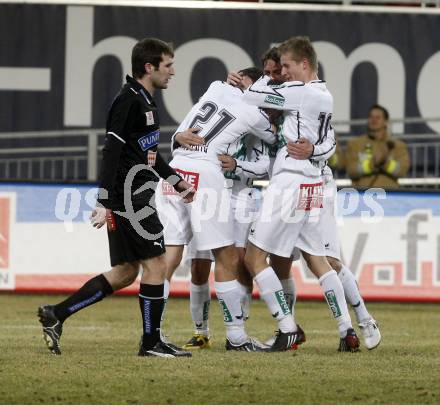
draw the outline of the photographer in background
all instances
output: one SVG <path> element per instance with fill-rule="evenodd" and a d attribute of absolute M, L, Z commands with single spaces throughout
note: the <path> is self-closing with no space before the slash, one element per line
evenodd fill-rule
<path fill-rule="evenodd" d="M 347 145 L 346 162 L 347 175 L 351 178 L 353 186 L 363 188 L 377 187 L 386 189 L 398 187 L 397 178 L 405 176 L 410 166 L 408 150 L 405 143 L 399 140 L 392 138 L 388 131 L 388 125 L 389 113 L 385 108 L 376 104 L 369 108 L 367 133 L 349 141 Z"/>

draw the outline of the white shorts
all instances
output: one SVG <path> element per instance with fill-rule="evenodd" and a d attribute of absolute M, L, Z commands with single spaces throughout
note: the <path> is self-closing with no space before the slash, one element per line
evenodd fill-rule
<path fill-rule="evenodd" d="M 320 216 L 320 226 L 321 226 L 326 256 L 329 256 L 341 260 L 341 256 L 340 237 L 336 219 L 337 190 L 335 181 L 332 179 L 324 184 L 324 199 L 322 212 Z"/>
<path fill-rule="evenodd" d="M 259 203 L 262 197 L 260 190 L 253 188 L 244 188 L 237 194 L 232 194 L 232 199 L 231 204 L 234 221 L 234 242 L 236 247 L 242 248 L 246 247 L 250 229 L 252 224 L 257 217 L 260 204 Z"/>
<path fill-rule="evenodd" d="M 295 247 L 293 250 L 291 257 L 293 263 L 294 262 L 300 260 L 301 256 L 301 250 L 300 252 L 299 248 Z"/>
<path fill-rule="evenodd" d="M 233 216 L 234 230 L 234 243 L 236 247 L 245 248 L 248 238 L 250 228 L 258 213 L 258 209 L 261 196 L 261 191 L 254 188 L 245 188 L 238 194 L 232 194 L 231 204 Z M 196 259 L 207 259 L 213 261 L 215 260 L 211 250 L 196 250 L 195 245 L 192 241 L 188 245 L 186 257 L 187 260 Z"/>
<path fill-rule="evenodd" d="M 295 246 L 310 254 L 318 256 L 325 256 L 324 246 L 321 227 L 319 219 L 322 208 L 323 192 L 323 185 L 321 177 L 307 177 L 301 174 L 292 172 L 281 172 L 273 176 L 265 193 L 261 209 L 255 221 L 250 230 L 249 241 L 258 247 L 269 253 L 284 257 L 291 257 Z"/>
<path fill-rule="evenodd" d="M 215 261 L 214 255 L 213 255 L 211 250 L 196 250 L 194 242 L 191 241 L 188 245 L 187 248 L 186 253 L 185 260 L 202 259 L 211 260 L 212 262 Z"/>
<path fill-rule="evenodd" d="M 198 160 L 178 156 L 169 163 L 182 176 L 197 189 L 195 200 L 189 204 L 184 203 L 180 196 L 175 193 L 173 188 L 166 182 L 162 180 L 159 184 L 156 193 L 156 203 L 160 218 L 164 226 L 165 245 L 187 245 L 193 238 L 196 250 L 208 250 L 226 246 L 233 245 L 234 241 L 233 220 L 230 209 L 231 195 L 231 190 L 224 187 L 224 177 L 218 164 L 205 160 Z"/>

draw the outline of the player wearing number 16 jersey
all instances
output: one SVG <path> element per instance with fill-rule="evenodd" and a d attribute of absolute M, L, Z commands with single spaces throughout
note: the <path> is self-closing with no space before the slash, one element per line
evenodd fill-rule
<path fill-rule="evenodd" d="M 226 348 L 230 350 L 256 351 L 260 350 L 256 342 L 248 337 L 244 329 L 243 315 L 240 303 L 242 291 L 237 278 L 238 255 L 234 243 L 234 230 L 230 204 L 231 200 L 231 189 L 223 187 L 225 181 L 218 155 L 225 155 L 236 150 L 241 140 L 247 133 L 251 133 L 271 145 L 277 140 L 267 116 L 260 108 L 242 102 L 243 91 L 224 82 L 217 81 L 212 83 L 206 92 L 183 120 L 176 133 L 193 132 L 197 129 L 197 135 L 204 138 L 204 144 L 188 148 L 173 144 L 173 158 L 169 165 L 198 190 L 194 205 L 190 209 L 164 184 L 160 210 L 165 226 L 164 232 L 169 276 L 171 271 L 181 260 L 183 247 L 192 240 L 196 250 L 211 250 L 215 258 L 215 289 L 223 312 L 227 335 Z"/>
<path fill-rule="evenodd" d="M 282 301 L 282 286 L 273 269 L 267 266 L 266 258 L 269 254 L 289 258 L 295 246 L 300 248 L 310 269 L 318 278 L 329 306 L 338 325 L 341 340 L 348 351 L 357 350 L 359 343 L 352 326 L 341 282 L 327 261 L 318 217 L 322 206 L 323 188 L 320 163 L 312 160 L 298 160 L 291 158 L 284 147 L 278 151 L 273 171 L 273 175 L 268 186 L 258 218 L 251 228 L 245 260 L 246 267 L 252 272 L 264 298 L 279 326 L 279 332 L 271 350 L 285 350 L 291 348 L 298 338 L 297 326 L 286 303 Z M 282 73 L 288 81 L 281 85 L 272 87 L 261 80 L 250 87 L 243 98 L 247 102 L 260 107 L 284 110 L 283 134 L 288 141 L 296 142 L 302 137 L 308 139 L 312 144 L 319 145 L 326 136 L 330 123 L 333 106 L 333 99 L 324 82 L 318 79 L 317 73 L 318 65 L 316 53 L 309 39 L 304 37 L 293 37 L 282 44 L 279 48 L 281 56 Z"/>

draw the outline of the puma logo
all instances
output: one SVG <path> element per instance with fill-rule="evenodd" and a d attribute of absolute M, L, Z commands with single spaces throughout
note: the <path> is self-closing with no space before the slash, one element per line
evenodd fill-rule
<path fill-rule="evenodd" d="M 155 241 L 154 240 L 153 245 L 161 246 L 159 247 L 163 248 L 162 243 L 163 242 L 160 242 Z"/>

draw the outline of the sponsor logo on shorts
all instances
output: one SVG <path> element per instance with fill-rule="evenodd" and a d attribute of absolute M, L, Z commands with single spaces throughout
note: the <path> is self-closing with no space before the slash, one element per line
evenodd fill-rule
<path fill-rule="evenodd" d="M 159 141 L 160 134 L 160 130 L 157 130 L 152 132 L 145 135 L 138 139 L 138 142 L 143 152 L 144 151 L 145 151 L 152 147 L 157 145 Z"/>
<path fill-rule="evenodd" d="M 285 101 L 284 97 L 273 95 L 267 95 L 264 101 L 269 104 L 273 104 L 281 107 L 282 106 L 284 105 Z"/>
<path fill-rule="evenodd" d="M 194 172 L 184 171 L 180 169 L 175 169 L 176 173 L 177 173 L 196 190 L 198 189 L 199 181 L 199 173 Z M 175 190 L 173 186 L 164 180 L 162 183 L 162 191 L 163 195 L 174 195 L 178 194 L 176 190 Z"/>
<path fill-rule="evenodd" d="M 163 248 L 162 243 L 162 241 L 157 242 L 159 241 L 154 241 L 153 244 L 155 246 L 161 246 L 159 247 Z"/>
<path fill-rule="evenodd" d="M 337 300 L 334 290 L 330 290 L 326 292 L 325 293 L 326 299 L 334 317 L 335 318 L 340 317 L 342 314 L 339 306 Z"/>
<path fill-rule="evenodd" d="M 309 211 L 318 208 L 318 209 L 322 208 L 322 204 L 324 195 L 324 191 L 323 182 L 313 184 L 301 184 L 300 186 L 298 203 L 297 208 L 298 210 Z"/>

